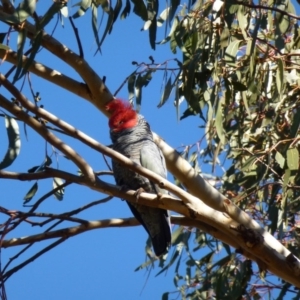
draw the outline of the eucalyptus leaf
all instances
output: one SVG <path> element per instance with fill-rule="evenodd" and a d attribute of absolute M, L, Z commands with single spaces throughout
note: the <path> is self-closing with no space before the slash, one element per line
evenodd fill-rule
<path fill-rule="evenodd" d="M 24 201 L 24 203 L 27 203 L 28 202 L 34 197 L 38 190 L 38 184 L 36 181 L 34 184 L 27 193 L 23 199 Z"/>
<path fill-rule="evenodd" d="M 7 133 L 8 141 L 8 147 L 5 155 L 3 159 L 0 163 L 0 170 L 6 168 L 12 164 L 18 156 L 20 152 L 21 144 L 19 128 L 18 124 L 15 119 L 6 115 L 5 118 L 5 125 Z"/>
<path fill-rule="evenodd" d="M 297 148 L 287 149 L 287 164 L 288 168 L 292 171 L 294 170 L 298 170 L 299 168 L 299 153 Z"/>
<path fill-rule="evenodd" d="M 53 180 L 53 189 L 57 189 L 58 188 L 64 184 L 64 181 L 60 178 L 54 177 Z M 64 189 L 63 187 L 59 189 L 54 193 L 54 195 L 56 199 L 61 201 L 62 200 L 63 200 L 64 193 Z"/>

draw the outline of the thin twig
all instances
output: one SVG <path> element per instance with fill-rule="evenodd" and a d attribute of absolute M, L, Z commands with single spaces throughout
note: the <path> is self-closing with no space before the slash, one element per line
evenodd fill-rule
<path fill-rule="evenodd" d="M 3 282 L 2 284 L 11 276 L 18 271 L 42 255 L 55 247 L 69 238 L 67 237 L 62 237 L 57 241 L 51 244 L 28 259 L 26 260 L 22 263 L 11 269 L 5 273 L 3 275 Z"/>
<path fill-rule="evenodd" d="M 84 54 L 81 41 L 79 36 L 78 29 L 79 28 L 76 28 L 72 19 L 72 17 L 69 17 L 69 20 L 71 24 L 73 30 L 75 34 L 76 39 L 78 46 L 79 50 L 79 54 L 80 58 L 84 58 Z"/>

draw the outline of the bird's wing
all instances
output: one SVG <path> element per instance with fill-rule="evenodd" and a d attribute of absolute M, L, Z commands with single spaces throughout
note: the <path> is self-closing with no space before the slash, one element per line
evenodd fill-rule
<path fill-rule="evenodd" d="M 140 154 L 140 162 L 142 166 L 150 170 L 164 178 L 167 178 L 167 171 L 166 167 L 165 160 L 161 151 L 155 143 L 153 142 L 149 143 L 149 142 L 141 149 Z M 153 185 L 157 193 L 159 192 L 162 193 L 166 193 L 166 191 L 162 189 L 160 189 L 157 185 Z"/>

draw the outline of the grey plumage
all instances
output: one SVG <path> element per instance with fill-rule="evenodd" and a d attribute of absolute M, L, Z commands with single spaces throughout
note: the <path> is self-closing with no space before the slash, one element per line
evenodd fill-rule
<path fill-rule="evenodd" d="M 113 144 L 113 149 L 129 158 L 136 163 L 158 174 L 164 178 L 167 176 L 167 171 L 164 158 L 160 150 L 153 140 L 153 136 L 148 123 L 141 115 L 138 115 L 138 123 L 133 127 L 116 132 L 111 129 L 110 134 Z M 137 203 L 129 203 L 127 202 L 133 214 L 144 227 L 151 238 L 155 254 L 158 256 L 166 252 L 171 242 L 171 234 L 170 219 L 168 211 L 162 209 L 149 207 L 139 204 L 137 199 Z M 146 178 L 126 168 L 117 162 L 112 160 L 112 165 L 115 179 L 117 184 L 135 190 L 142 188 L 149 193 L 166 193 L 166 191 L 161 189 Z"/>

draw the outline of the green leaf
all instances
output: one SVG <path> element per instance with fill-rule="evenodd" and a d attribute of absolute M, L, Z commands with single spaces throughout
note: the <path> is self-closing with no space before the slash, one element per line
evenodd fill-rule
<path fill-rule="evenodd" d="M 288 168 L 292 171 L 294 170 L 298 170 L 299 168 L 299 153 L 297 148 L 287 149 L 287 164 Z"/>
<path fill-rule="evenodd" d="M 115 23 L 120 12 L 122 7 L 122 0 L 117 0 L 117 2 L 114 8 L 113 13 L 113 23 Z M 113 27 L 112 25 L 109 31 L 109 35 L 111 32 Z"/>
<path fill-rule="evenodd" d="M 121 20 L 126 18 L 129 14 L 130 13 L 131 5 L 129 0 L 126 0 L 126 4 L 124 9 L 121 14 Z"/>
<path fill-rule="evenodd" d="M 108 12 L 109 12 L 111 5 L 110 6 L 110 1 L 106 0 L 94 0 L 94 2 L 98 8 L 101 4 L 101 6 L 103 10 L 103 11 Z"/>
<path fill-rule="evenodd" d="M 283 61 L 280 59 L 278 59 L 277 64 L 276 78 L 276 82 L 277 88 L 279 94 L 282 95 L 283 90 L 284 76 L 284 70 Z"/>
<path fill-rule="evenodd" d="M 219 102 L 216 114 L 216 128 L 217 134 L 222 144 L 225 145 L 226 140 L 225 137 L 225 132 L 223 126 L 223 106 L 225 103 L 225 99 L 223 98 L 222 97 L 219 101 Z"/>
<path fill-rule="evenodd" d="M 237 13 L 237 16 L 239 24 L 239 26 L 242 32 L 244 39 L 246 40 L 248 37 L 246 33 L 245 28 L 249 27 L 248 26 L 248 20 L 244 13 L 244 10 L 241 5 Z"/>
<path fill-rule="evenodd" d="M 56 14 L 61 12 L 61 10 L 65 5 L 63 2 L 59 1 L 55 2 L 54 2 L 47 11 L 40 19 L 38 25 L 39 25 L 39 29 L 44 29 L 44 28 L 53 18 Z"/>
<path fill-rule="evenodd" d="M 234 66 L 235 68 L 236 64 L 235 62 L 236 60 L 236 56 L 241 40 L 236 40 L 232 42 L 228 45 L 228 46 L 225 52 L 225 63 L 229 65 L 230 66 Z"/>
<path fill-rule="evenodd" d="M 240 83 L 242 82 L 232 81 L 232 84 L 235 90 L 238 91 L 246 91 L 247 89 L 247 88 L 244 84 Z"/>
<path fill-rule="evenodd" d="M 68 18 L 69 14 L 69 11 L 67 6 L 63 6 L 60 10 L 61 15 L 66 18 Z"/>
<path fill-rule="evenodd" d="M 229 42 L 230 32 L 228 28 L 226 26 L 222 31 L 220 38 L 220 44 L 221 48 L 224 48 L 228 46 Z"/>
<path fill-rule="evenodd" d="M 234 14 L 238 11 L 239 5 L 237 4 L 233 5 L 231 5 L 229 9 L 230 14 Z"/>
<path fill-rule="evenodd" d="M 114 20 L 114 13 L 112 8 L 110 6 L 108 9 L 107 7 L 108 17 L 105 29 L 102 36 L 99 47 L 101 47 L 104 41 L 107 34 L 107 33 L 111 32 L 113 26 Z"/>
<path fill-rule="evenodd" d="M 27 30 L 23 28 L 23 29 L 19 31 L 18 35 L 17 44 L 17 58 L 18 62 L 16 70 L 13 81 L 14 84 L 18 79 L 22 78 L 20 76 L 21 70 L 22 72 L 23 56 L 23 51 L 26 40 L 27 32 Z"/>
<path fill-rule="evenodd" d="M 34 196 L 38 190 L 38 184 L 37 182 L 35 183 L 34 184 L 27 193 L 24 198 L 24 203 L 26 203 L 30 201 Z"/>
<path fill-rule="evenodd" d="M 77 18 L 83 16 L 87 10 L 91 7 L 92 1 L 93 0 L 82 0 L 80 4 L 80 8 L 78 10 L 73 16 L 73 18 Z"/>
<path fill-rule="evenodd" d="M 283 170 L 285 163 L 285 159 L 280 152 L 277 151 L 275 157 L 275 158 L 276 161 Z"/>
<path fill-rule="evenodd" d="M 134 90 L 136 78 L 136 72 L 133 72 L 128 78 L 128 88 L 129 98 L 128 98 L 130 102 L 134 97 Z"/>
<path fill-rule="evenodd" d="M 177 9 L 180 4 L 180 0 L 171 0 L 171 7 L 169 13 L 169 22 L 171 22 L 175 15 Z"/>
<path fill-rule="evenodd" d="M 285 15 L 279 23 L 278 26 L 279 29 L 282 34 L 285 34 L 288 30 L 290 26 L 290 19 L 289 17 Z"/>
<path fill-rule="evenodd" d="M 30 54 L 24 66 L 23 67 L 22 71 L 20 75 L 20 78 L 24 76 L 28 70 L 34 60 L 37 53 L 40 48 L 42 42 L 43 34 L 45 34 L 41 30 L 35 38 L 33 42 Z"/>
<path fill-rule="evenodd" d="M 169 267 L 173 265 L 173 264 L 181 253 L 182 248 L 181 247 L 177 247 L 170 260 L 168 264 L 160 271 L 155 275 L 155 277 L 159 276 L 161 274 L 166 271 Z"/>
<path fill-rule="evenodd" d="M 226 251 L 228 255 L 229 255 L 233 254 L 231 252 L 230 246 L 227 244 L 223 242 L 222 243 L 222 244 Z"/>
<path fill-rule="evenodd" d="M 15 119 L 8 116 L 5 116 L 5 124 L 7 132 L 8 140 L 8 148 L 6 153 L 3 159 L 0 163 L 0 170 L 5 168 L 11 165 L 20 153 L 21 142 L 20 137 L 19 128 L 18 124 Z"/>
<path fill-rule="evenodd" d="M 171 93 L 174 86 L 173 84 L 172 86 L 171 80 L 171 76 L 170 76 L 165 86 L 160 102 L 158 106 L 159 108 L 163 106 L 169 98 Z"/>
<path fill-rule="evenodd" d="M 190 116 L 194 116 L 198 114 L 198 112 L 191 107 L 188 108 L 184 111 L 182 117 L 181 115 L 180 120 L 182 120 Z"/>
<path fill-rule="evenodd" d="M 158 0 L 148 0 L 147 3 L 147 19 L 151 21 L 151 24 L 149 28 L 149 38 L 150 44 L 152 49 L 155 50 L 156 35 L 157 27 L 157 23 L 156 18 L 158 11 Z"/>
<path fill-rule="evenodd" d="M 156 46 L 156 39 L 157 23 L 155 19 L 151 21 L 151 24 L 149 28 L 149 41 L 152 49 L 155 50 Z"/>
<path fill-rule="evenodd" d="M 134 5 L 133 12 L 140 17 L 145 21 L 149 20 L 148 19 L 148 16 L 147 9 L 143 0 L 131 0 L 131 1 Z"/>
<path fill-rule="evenodd" d="M 173 22 L 169 33 L 167 37 L 160 42 L 156 43 L 159 44 L 164 44 L 169 41 L 177 28 L 177 27 L 179 24 L 179 22 L 178 17 L 176 17 Z M 174 52 L 173 49 L 172 52 Z"/>
<path fill-rule="evenodd" d="M 289 134 L 289 138 L 295 138 L 297 136 L 299 127 L 300 125 L 300 108 L 298 107 L 296 111 L 297 112 L 293 112 L 294 114 L 293 119 L 290 130 Z"/>
<path fill-rule="evenodd" d="M 176 113 L 177 119 L 179 122 L 180 118 L 180 108 L 179 110 L 180 102 L 179 89 L 179 85 L 178 81 L 176 81 L 175 88 L 175 101 Z"/>
<path fill-rule="evenodd" d="M 52 163 L 52 162 L 51 158 L 47 155 L 45 159 L 41 165 L 37 166 L 35 166 L 31 168 L 26 172 L 31 173 L 33 173 L 41 171 L 44 171 L 45 169 L 45 167 L 49 167 Z"/>
<path fill-rule="evenodd" d="M 153 264 L 153 260 L 149 260 L 139 266 L 134 270 L 135 272 L 143 269 L 146 267 L 148 267 L 148 266 Z"/>
<path fill-rule="evenodd" d="M 7 34 L 5 31 L 4 33 L 0 33 L 0 43 L 2 44 L 4 41 Z"/>
<path fill-rule="evenodd" d="M 92 28 L 94 35 L 95 40 L 97 45 L 97 51 L 95 52 L 99 51 L 101 54 L 101 44 L 99 39 L 98 30 L 97 20 L 98 18 L 98 11 L 96 5 L 95 6 L 92 2 Z"/>
<path fill-rule="evenodd" d="M 17 19 L 20 23 L 24 22 L 28 17 L 32 16 L 35 11 L 36 7 L 36 0 L 23 0 L 13 14 L 13 17 Z"/>
<path fill-rule="evenodd" d="M 0 49 L 6 50 L 10 50 L 10 47 L 1 43 L 0 44 Z"/>
<path fill-rule="evenodd" d="M 142 96 L 142 90 L 143 86 L 141 78 L 141 75 L 139 74 L 135 84 L 135 89 L 136 105 L 136 110 L 139 112 L 141 104 Z"/>
<path fill-rule="evenodd" d="M 142 88 L 147 86 L 151 80 L 152 78 L 152 73 L 155 71 L 153 70 L 148 70 L 145 75 L 143 75 L 139 74 L 137 80 L 136 78 L 135 87 L 136 106 L 136 110 L 139 111 L 140 109 L 142 97 Z"/>
<path fill-rule="evenodd" d="M 55 189 L 59 187 L 64 184 L 64 181 L 60 178 L 55 177 L 54 179 L 53 177 L 53 189 Z M 56 199 L 61 201 L 62 199 L 63 201 L 64 192 L 64 188 L 60 188 L 62 189 L 58 189 L 54 194 L 54 195 Z"/>
<path fill-rule="evenodd" d="M 163 24 L 167 19 L 169 15 L 170 7 L 167 7 L 167 8 L 163 10 L 157 19 L 157 27 L 161 27 Z"/>
<path fill-rule="evenodd" d="M 184 228 L 183 226 L 179 226 L 176 230 L 172 232 L 172 239 L 171 243 L 172 245 L 176 245 L 181 242 L 182 238 L 182 233 L 183 235 Z"/>

